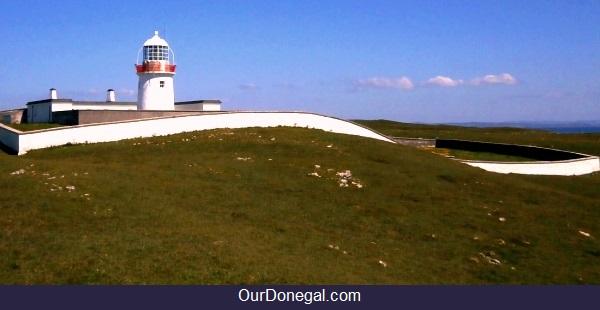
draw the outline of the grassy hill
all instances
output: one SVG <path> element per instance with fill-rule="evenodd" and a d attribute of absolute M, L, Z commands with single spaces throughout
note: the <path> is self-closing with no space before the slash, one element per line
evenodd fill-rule
<path fill-rule="evenodd" d="M 298 128 L 252 128 L 235 130 L 224 129 L 90 145 L 67 146 L 29 152 L 26 156 L 0 155 L 0 283 L 7 284 L 518 284 L 600 284 L 600 173 L 573 177 L 508 175 L 491 173 L 415 148 L 369 139 Z M 560 135 L 521 129 L 481 129 L 403 124 L 384 121 L 360 122 L 390 135 L 405 136 L 459 138 L 551 146 L 600 155 L 600 135 Z"/>

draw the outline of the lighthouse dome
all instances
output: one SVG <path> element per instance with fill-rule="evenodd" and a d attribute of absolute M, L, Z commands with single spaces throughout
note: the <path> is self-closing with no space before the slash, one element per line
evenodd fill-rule
<path fill-rule="evenodd" d="M 155 31 L 153 37 L 147 40 L 144 44 L 144 46 L 167 46 L 168 48 L 168 43 L 163 39 L 159 37 L 158 32 L 159 31 Z"/>
<path fill-rule="evenodd" d="M 143 46 L 143 61 L 165 61 L 169 62 L 174 63 L 174 55 L 168 44 L 164 39 L 160 38 L 156 30 L 154 36 L 146 41 Z M 138 54 L 138 60 L 139 58 L 139 52 Z"/>

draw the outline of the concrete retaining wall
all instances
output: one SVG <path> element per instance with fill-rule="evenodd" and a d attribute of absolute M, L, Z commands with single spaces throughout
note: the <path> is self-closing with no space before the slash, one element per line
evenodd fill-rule
<path fill-rule="evenodd" d="M 476 152 L 486 152 L 530 158 L 534 160 L 550 161 L 567 160 L 587 157 L 588 155 L 554 149 L 533 146 L 509 144 L 462 140 L 444 139 L 437 139 L 435 143 L 435 148 L 444 148 L 464 150 Z"/>
<path fill-rule="evenodd" d="M 367 137 L 393 143 L 397 143 L 389 138 L 361 125 L 337 118 L 312 113 L 298 112 L 215 112 L 193 115 L 174 116 L 140 120 L 72 126 L 27 132 L 21 132 L 0 124 L 0 143 L 20 155 L 32 150 L 68 144 L 107 142 L 134 138 L 166 135 L 194 131 L 224 128 L 272 127 L 280 126 L 319 129 L 331 132 Z M 521 146 L 472 141 L 452 140 L 462 147 L 470 144 L 480 147 L 484 144 L 528 150 L 528 156 L 543 154 L 550 156 L 553 160 L 528 162 L 496 162 L 459 160 L 463 163 L 497 173 L 509 173 L 547 175 L 579 175 L 600 171 L 600 161 L 598 157 L 577 153 L 531 146 Z M 407 139 L 417 141 L 416 145 L 421 143 L 431 145 L 431 139 Z M 448 140 L 435 145 L 452 148 L 452 143 L 448 144 Z M 565 157 L 570 157 L 565 160 L 556 160 Z"/>
<path fill-rule="evenodd" d="M 436 146 L 436 140 L 434 139 L 412 138 L 394 137 L 392 137 L 393 140 L 400 144 L 416 147 L 432 147 L 432 148 Z"/>
<path fill-rule="evenodd" d="M 24 154 L 28 151 L 67 144 L 106 142 L 141 137 L 159 136 L 193 131 L 224 128 L 271 127 L 283 126 L 319 129 L 336 133 L 355 135 L 371 138 L 393 143 L 394 141 L 380 134 L 360 125 L 344 120 L 317 114 L 301 112 L 232 112 L 220 113 L 214 112 L 209 114 L 178 116 L 132 121 L 85 125 L 47 129 L 38 131 L 22 132 L 18 137 L 17 151 L 19 155 Z"/>
<path fill-rule="evenodd" d="M 27 109 L 16 109 L 14 110 L 9 110 L 0 112 L 1 121 L 6 124 L 16 124 L 23 123 L 27 122 Z"/>
<path fill-rule="evenodd" d="M 540 161 L 518 162 L 501 162 L 485 161 L 459 160 L 464 163 L 472 166 L 481 168 L 488 171 L 500 173 L 510 173 L 540 175 L 582 175 L 600 171 L 600 158 L 584 154 L 554 149 L 531 146 L 472 141 L 443 139 L 439 139 L 435 141 L 437 148 L 459 149 L 463 150 L 481 152 L 488 152 L 525 157 L 539 160 Z"/>
<path fill-rule="evenodd" d="M 548 161 L 526 162 L 487 162 L 477 161 L 459 160 L 463 163 L 489 171 L 493 172 L 506 174 L 510 173 L 536 175 L 562 175 L 566 176 L 571 175 L 582 175 L 600 171 L 600 158 L 593 156 L 589 156 L 589 157 L 571 160 L 561 161 Z"/>
<path fill-rule="evenodd" d="M 0 149 L 11 154 L 17 154 L 19 149 L 19 135 L 20 131 L 18 131 L 10 127 L 0 124 Z"/>

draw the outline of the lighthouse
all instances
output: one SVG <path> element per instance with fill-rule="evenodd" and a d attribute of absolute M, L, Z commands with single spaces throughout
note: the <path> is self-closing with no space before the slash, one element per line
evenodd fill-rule
<path fill-rule="evenodd" d="M 176 66 L 174 60 L 174 55 L 172 51 L 165 40 L 159 37 L 158 31 L 155 31 L 154 36 L 146 41 L 138 53 L 136 64 L 136 70 L 139 78 L 138 89 L 137 110 L 174 110 L 174 90 L 173 77 L 175 73 Z M 143 55 L 141 64 L 139 63 L 140 51 Z"/>

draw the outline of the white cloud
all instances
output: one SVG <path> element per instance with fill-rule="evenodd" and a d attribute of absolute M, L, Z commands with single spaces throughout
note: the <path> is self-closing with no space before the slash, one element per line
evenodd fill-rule
<path fill-rule="evenodd" d="M 395 78 L 375 77 L 371 77 L 373 78 L 353 80 L 352 82 L 357 90 L 363 91 L 367 88 L 386 89 L 403 89 L 410 90 L 414 88 L 414 84 L 410 79 L 406 77 Z"/>
<path fill-rule="evenodd" d="M 418 84 L 418 86 L 440 86 L 445 87 L 474 86 L 482 86 L 496 84 L 514 85 L 518 82 L 513 76 L 507 73 L 497 75 L 488 75 L 476 78 L 466 81 L 462 79 L 455 79 L 439 75 Z M 402 89 L 411 90 L 415 88 L 415 86 L 409 77 L 394 78 L 376 77 L 366 79 L 359 79 L 351 80 L 355 91 L 363 91 L 369 88 L 382 89 Z"/>
<path fill-rule="evenodd" d="M 243 84 L 239 85 L 240 88 L 246 90 L 248 90 L 257 89 L 257 85 L 253 83 L 245 83 L 247 84 Z"/>
<path fill-rule="evenodd" d="M 466 85 L 475 86 L 482 86 L 494 84 L 500 84 L 513 85 L 517 83 L 517 81 L 514 77 L 507 73 L 499 75 L 488 75 L 481 77 L 475 78 L 466 82 L 460 78 L 456 80 L 448 77 L 440 76 L 436 76 L 421 84 L 427 86 L 431 85 L 447 87 L 454 87 Z"/>
<path fill-rule="evenodd" d="M 435 77 L 430 79 L 426 82 L 423 84 L 428 85 L 434 85 L 448 87 L 454 87 L 459 86 L 464 84 L 464 80 L 455 80 L 451 78 L 442 76 L 437 76 Z"/>
<path fill-rule="evenodd" d="M 477 86 L 481 85 L 498 84 L 502 84 L 513 85 L 517 83 L 517 81 L 514 77 L 507 73 L 503 73 L 505 74 L 497 75 L 487 75 L 482 78 L 477 78 L 470 81 L 470 84 L 473 85 Z"/>

